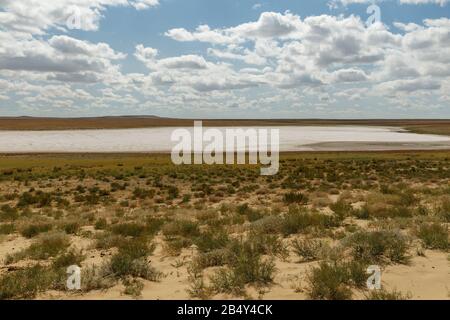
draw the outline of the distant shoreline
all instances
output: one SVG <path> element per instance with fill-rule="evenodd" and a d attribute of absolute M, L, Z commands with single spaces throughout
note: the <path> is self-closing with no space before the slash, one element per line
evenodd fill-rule
<path fill-rule="evenodd" d="M 162 118 L 154 116 L 112 116 L 110 117 L 91 117 L 69 118 L 33 117 L 0 117 L 0 130 L 66 130 L 99 129 L 126 129 L 160 127 L 175 127 L 192 126 L 195 119 Z M 350 125 L 379 126 L 389 126 L 400 127 L 412 132 L 419 133 L 425 133 L 445 135 L 450 135 L 450 119 L 344 119 L 340 120 L 336 119 L 197 119 L 203 121 L 203 125 L 208 127 L 213 126 L 230 127 L 237 126 L 293 126 L 298 125 L 305 126 Z"/>

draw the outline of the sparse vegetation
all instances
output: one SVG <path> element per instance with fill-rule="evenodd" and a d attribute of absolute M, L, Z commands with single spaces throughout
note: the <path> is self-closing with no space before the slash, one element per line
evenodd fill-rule
<path fill-rule="evenodd" d="M 31 224 L 25 227 L 21 230 L 21 234 L 25 237 L 27 238 L 31 238 L 37 236 L 38 234 L 47 232 L 51 230 L 53 226 L 49 223 L 39 223 L 37 224 Z"/>
<path fill-rule="evenodd" d="M 308 201 L 308 197 L 305 195 L 301 193 L 300 193 L 288 192 L 290 193 L 286 193 L 283 197 L 283 201 L 287 204 L 291 204 L 295 203 L 302 204 L 306 204 Z"/>
<path fill-rule="evenodd" d="M 296 239 L 292 241 L 292 246 L 295 254 L 300 258 L 302 262 L 305 262 L 317 260 L 321 257 L 323 246 L 323 242 L 319 240 L 314 240 L 308 239 L 302 240 Z"/>
<path fill-rule="evenodd" d="M 367 296 L 367 300 L 392 300 L 390 301 L 397 300 L 406 300 L 410 299 L 410 295 L 408 294 L 404 294 L 399 291 L 395 290 L 390 291 L 383 289 L 379 290 L 372 290 Z"/>
<path fill-rule="evenodd" d="M 12 263 L 27 258 L 35 260 L 45 260 L 49 258 L 54 257 L 65 250 L 69 245 L 69 239 L 65 235 L 58 233 L 50 234 L 43 235 L 34 242 L 27 248 L 15 254 L 9 255 L 7 256 L 6 261 L 8 263 Z"/>
<path fill-rule="evenodd" d="M 449 247 L 449 233 L 447 225 L 436 223 L 431 224 L 421 224 L 418 228 L 417 232 L 417 236 L 421 239 L 426 247 L 432 249 L 436 249 L 447 250 Z"/>
<path fill-rule="evenodd" d="M 40 292 L 47 290 L 51 285 L 53 281 L 53 275 L 51 271 L 39 265 L 37 265 L 27 268 L 3 275 L 0 279 L 0 299 L 28 299 L 33 298 Z"/>
<path fill-rule="evenodd" d="M 448 254 L 450 200 L 448 182 L 450 178 L 450 157 L 447 152 L 410 152 L 406 153 L 298 153 L 282 155 L 279 175 L 260 176 L 258 166 L 174 166 L 167 155 L 69 155 L 3 156 L 0 162 L 0 244 L 2 251 L 0 266 L 0 299 L 48 298 L 49 290 L 56 297 L 66 297 L 72 294 L 102 295 L 113 286 L 119 285 L 120 290 L 108 291 L 137 298 L 160 297 L 152 290 L 155 281 L 176 286 L 174 297 L 206 299 L 221 297 L 240 298 L 257 298 L 273 290 L 279 290 L 295 299 L 352 299 L 356 290 L 369 299 L 404 299 L 410 297 L 397 291 L 368 291 L 365 286 L 367 265 L 380 265 L 386 273 L 397 264 L 404 264 L 404 268 L 415 268 L 412 259 L 430 260 Z M 65 286 L 66 268 L 72 265 L 82 266 L 82 289 L 77 293 L 69 292 Z M 293 270 L 300 270 L 295 286 L 290 285 Z M 444 272 L 430 267 L 431 272 Z"/>
<path fill-rule="evenodd" d="M 225 293 L 239 295 L 244 294 L 244 289 L 245 285 L 250 284 L 257 287 L 269 285 L 273 280 L 275 269 L 275 265 L 272 259 L 264 259 L 258 249 L 248 241 L 236 241 L 229 247 L 229 255 L 227 261 L 227 267 L 222 268 L 215 272 L 211 279 L 213 291 L 217 293 Z"/>
<path fill-rule="evenodd" d="M 369 264 L 388 262 L 401 263 L 406 263 L 408 260 L 407 254 L 408 244 L 405 236 L 401 235 L 399 232 L 389 231 L 376 231 L 370 232 L 360 231 L 350 236 L 346 241 L 346 245 L 352 249 L 352 254 L 355 259 L 363 262 Z"/>
<path fill-rule="evenodd" d="M 126 278 L 124 279 L 123 280 L 123 285 L 125 286 L 124 293 L 124 294 L 129 295 L 136 299 L 140 297 L 144 286 L 143 282 L 141 280 L 133 278 Z"/>
<path fill-rule="evenodd" d="M 347 300 L 352 298 L 352 287 L 362 287 L 365 283 L 367 277 L 366 274 L 366 270 L 363 265 L 357 262 L 321 262 L 319 266 L 312 269 L 307 279 L 308 284 L 307 291 L 308 295 L 312 299 L 339 300 Z"/>

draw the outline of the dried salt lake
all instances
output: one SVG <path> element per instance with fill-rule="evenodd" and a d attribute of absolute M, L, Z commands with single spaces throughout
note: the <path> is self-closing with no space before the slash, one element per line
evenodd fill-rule
<path fill-rule="evenodd" d="M 38 153 L 77 152 L 83 153 L 104 152 L 169 152 L 176 143 L 171 141 L 171 133 L 178 128 L 168 127 L 159 128 L 94 130 L 40 131 L 0 131 L 0 153 Z M 280 129 L 280 151 L 319 151 L 384 150 L 429 149 L 450 149 L 450 137 L 434 135 L 410 133 L 400 128 L 365 126 L 288 126 L 284 127 L 265 127 L 265 129 Z M 245 130 L 259 127 L 241 127 Z M 225 128 L 218 128 L 223 133 Z M 193 128 L 187 128 L 191 133 Z M 206 130 L 210 128 L 202 128 Z"/>

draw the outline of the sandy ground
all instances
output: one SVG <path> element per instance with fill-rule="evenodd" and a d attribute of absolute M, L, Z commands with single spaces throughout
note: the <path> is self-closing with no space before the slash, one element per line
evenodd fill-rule
<path fill-rule="evenodd" d="M 412 299 L 425 300 L 431 299 L 444 300 L 450 300 L 450 264 L 449 255 L 443 252 L 427 250 L 424 257 L 418 256 L 412 257 L 409 265 L 395 265 L 387 266 L 382 273 L 382 287 L 390 290 L 395 289 L 409 295 Z M 189 287 L 188 281 L 187 264 L 190 260 L 194 251 L 190 249 L 184 250 L 179 257 L 168 257 L 163 255 L 159 245 L 151 258 L 151 265 L 164 273 L 164 277 L 158 282 L 145 281 L 141 299 L 148 300 L 172 300 L 191 299 L 187 291 Z M 295 257 L 291 256 L 286 261 L 276 260 L 277 271 L 274 284 L 264 292 L 258 292 L 250 287 L 248 291 L 251 299 L 284 300 L 303 300 L 308 298 L 304 291 L 306 284 L 305 276 L 308 270 L 318 262 L 298 263 Z M 124 286 L 119 284 L 111 288 L 101 291 L 97 290 L 82 294 L 77 293 L 61 294 L 60 292 L 50 291 L 40 295 L 39 299 L 99 300 L 108 299 L 117 300 L 134 299 L 130 296 L 123 294 Z M 1 245 L 0 253 L 4 254 L 10 247 L 26 247 L 26 241 L 22 239 L 17 239 Z M 98 253 L 82 263 L 86 265 L 99 262 L 101 258 Z M 354 299 L 365 299 L 363 294 L 355 289 L 354 294 Z M 236 298 L 223 295 L 213 297 L 219 299 Z M 181 267 L 177 267 L 178 262 L 185 262 Z"/>
<path fill-rule="evenodd" d="M 431 299 L 450 300 L 450 256 L 448 252 L 429 250 L 425 250 L 425 256 L 418 256 L 414 251 L 410 252 L 413 256 L 408 265 L 389 265 L 383 270 L 382 279 L 384 288 L 400 290 L 403 294 L 410 294 L 412 299 Z M 144 288 L 142 292 L 142 299 L 160 299 L 164 300 L 185 299 L 190 299 L 187 291 L 189 287 L 187 266 L 195 253 L 194 249 L 185 249 L 179 257 L 168 257 L 164 253 L 161 236 L 156 236 L 157 246 L 153 255 L 149 257 L 151 264 L 155 269 L 164 273 L 164 277 L 158 282 L 144 281 Z M 285 262 L 277 258 L 276 265 L 277 269 L 274 283 L 266 292 L 258 292 L 252 288 L 248 290 L 251 298 L 290 300 L 308 299 L 304 291 L 306 283 L 305 277 L 309 269 L 317 264 L 316 262 L 308 263 L 298 263 L 293 254 Z M 92 291 L 84 294 L 76 293 L 64 293 L 53 291 L 46 292 L 38 296 L 39 299 L 132 299 L 130 296 L 123 294 L 124 286 L 120 284 L 103 291 Z M 101 250 L 91 249 L 95 240 L 79 236 L 71 236 L 72 246 L 84 250 L 86 254 L 86 259 L 81 266 L 99 265 L 104 262 L 114 253 L 114 249 L 108 250 Z M 33 241 L 16 234 L 5 236 L 0 236 L 0 261 L 4 260 L 8 253 L 17 252 L 28 247 Z M 266 195 L 250 197 L 246 199 L 251 205 L 262 204 L 267 201 L 273 206 L 277 204 Z M 360 227 L 367 230 L 370 220 L 356 220 L 352 221 Z M 11 185 L 3 185 L 0 193 L 12 189 Z M 83 227 L 82 231 L 96 232 L 92 226 Z M 360 292 L 354 291 L 354 298 L 365 298 Z M 360 201 L 352 203 L 354 207 L 360 207 L 365 202 Z M 0 263 L 0 274 L 7 272 L 8 267 L 3 267 Z M 84 185 L 89 186 L 97 180 L 86 180 Z M 337 201 L 337 195 L 330 195 L 330 201 Z M 241 202 L 236 198 L 229 198 L 230 201 Z M 20 261 L 18 267 L 30 261 Z M 214 298 L 233 298 L 235 297 L 217 296 Z M 105 209 L 105 213 L 112 213 L 111 209 Z M 59 183 L 48 188 L 60 187 Z M 118 198 L 122 198 L 122 194 L 117 194 Z M 184 210 L 177 213 L 184 214 Z M 107 186 L 99 184 L 102 188 Z"/>
<path fill-rule="evenodd" d="M 21 250 L 26 248 L 31 244 L 32 240 L 26 239 L 22 237 L 14 235 L 12 236 L 3 236 L 0 242 L 0 261 L 4 260 L 8 254 L 12 254 L 21 251 Z"/>
<path fill-rule="evenodd" d="M 389 266 L 382 274 L 382 281 L 387 288 L 391 289 L 396 289 L 405 293 L 410 292 L 413 299 L 427 300 L 432 299 L 450 299 L 450 255 L 440 252 L 427 250 L 424 257 L 417 256 L 412 259 L 410 266 L 400 265 Z"/>

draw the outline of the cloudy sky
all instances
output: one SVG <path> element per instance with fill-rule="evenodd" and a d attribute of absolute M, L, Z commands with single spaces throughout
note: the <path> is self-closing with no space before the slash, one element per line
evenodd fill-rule
<path fill-rule="evenodd" d="M 176 117 L 231 118 L 450 118 L 450 0 L 310 0 L 222 0 L 0 0 L 0 116 L 24 115 L 41 116 L 152 115 Z"/>

